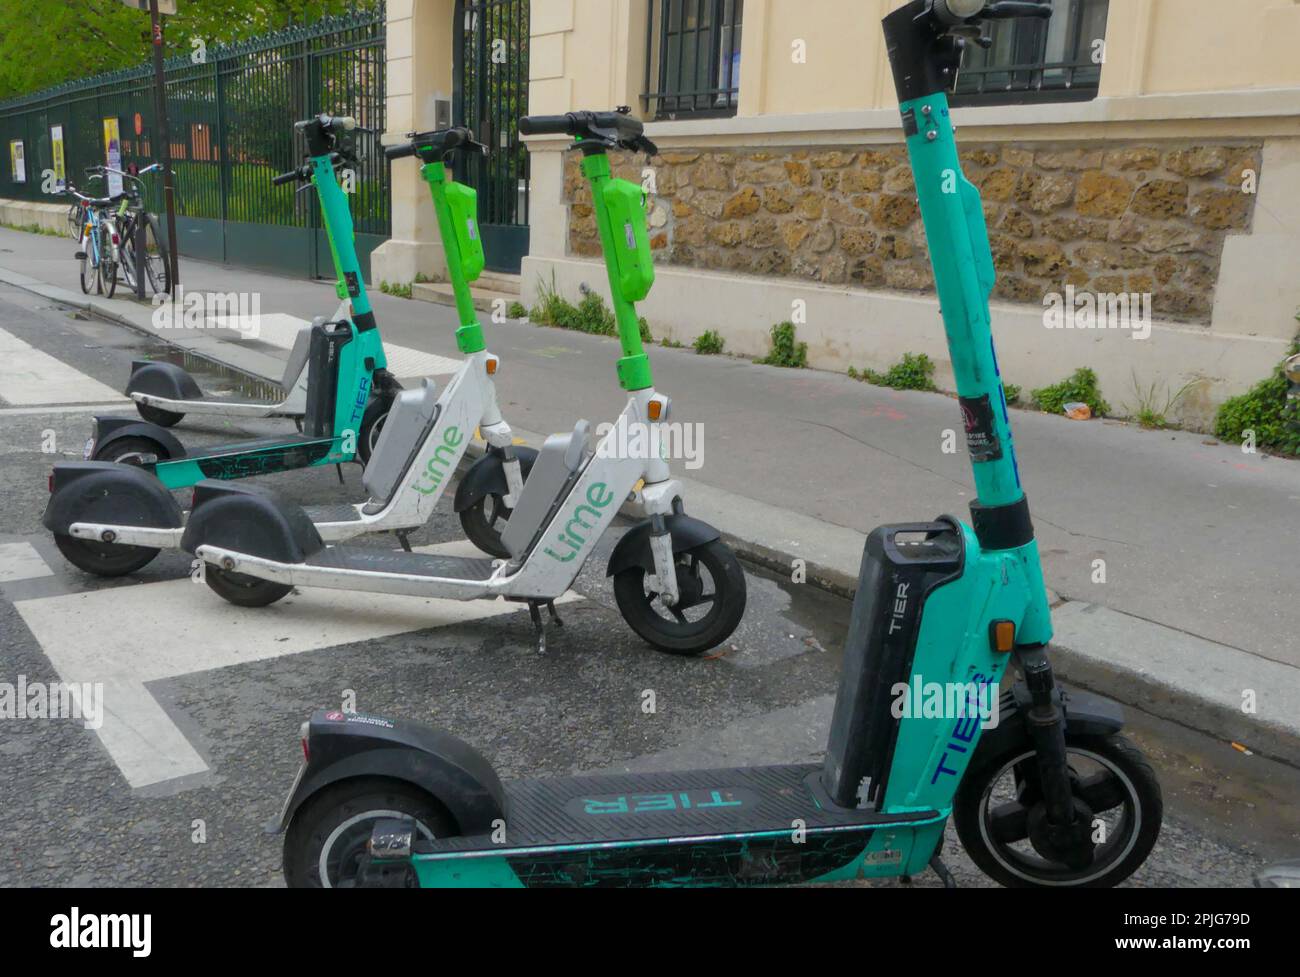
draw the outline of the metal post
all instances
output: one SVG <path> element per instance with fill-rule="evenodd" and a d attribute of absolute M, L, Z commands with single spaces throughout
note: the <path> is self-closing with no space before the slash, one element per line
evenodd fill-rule
<path fill-rule="evenodd" d="M 152 31 L 153 56 L 157 104 L 158 136 L 161 141 L 164 184 L 164 195 L 169 244 L 168 251 L 170 284 L 174 296 L 179 285 L 178 256 L 178 242 L 175 219 L 173 170 L 170 149 L 170 136 L 167 118 L 163 48 L 163 25 L 158 6 L 158 0 L 149 0 Z"/>

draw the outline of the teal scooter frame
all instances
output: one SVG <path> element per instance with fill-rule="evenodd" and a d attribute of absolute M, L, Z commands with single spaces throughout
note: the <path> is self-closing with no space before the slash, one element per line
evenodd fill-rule
<path fill-rule="evenodd" d="M 993 347 L 988 300 L 995 278 L 979 193 L 962 175 L 947 103 L 965 42 L 979 38 L 982 19 L 1050 15 L 1050 7 L 978 0 L 914 0 L 884 20 L 979 493 L 969 527 L 952 518 L 876 529 L 866 543 L 824 764 L 502 782 L 482 755 L 445 732 L 416 724 L 320 711 L 303 728 L 304 763 L 283 809 L 285 874 L 289 884 L 451 887 L 696 886 L 767 885 L 915 875 L 931 865 L 948 885 L 953 881 L 939 857 L 949 816 L 967 853 L 989 876 L 1006 885 L 1055 888 L 1113 886 L 1139 868 L 1154 846 L 1163 814 L 1159 785 L 1142 755 L 1118 734 L 1124 721 L 1116 703 L 1056 688 L 1045 649 L 1051 634 L 1049 607 Z M 915 689 L 940 690 L 940 708 L 920 707 L 910 694 Z M 998 695 L 1007 668 L 1014 661 L 1024 679 Z"/>
<path fill-rule="evenodd" d="M 190 487 L 206 479 L 231 480 L 303 468 L 337 465 L 363 457 L 362 446 L 371 442 L 399 388 L 388 372 L 383 345 L 368 298 L 355 249 L 352 220 L 347 199 L 335 176 L 335 167 L 346 158 L 337 150 L 338 133 L 355 128 L 355 119 L 323 115 L 295 124 L 306 138 L 309 159 L 303 166 L 274 178 L 272 184 L 311 183 L 316 189 L 339 281 L 340 295 L 350 301 L 351 319 L 332 323 L 316 321 L 304 350 L 309 378 L 302 432 L 187 451 L 167 429 L 135 418 L 95 417 L 93 435 L 84 449 L 88 462 L 56 464 L 50 479 L 51 498 L 42 521 L 67 559 L 86 572 L 114 576 L 132 572 L 151 561 L 157 550 L 116 544 L 115 539 L 80 539 L 69 532 L 74 523 L 97 523 L 178 527 L 176 509 L 145 501 L 140 478 L 150 476 L 168 490 Z"/>

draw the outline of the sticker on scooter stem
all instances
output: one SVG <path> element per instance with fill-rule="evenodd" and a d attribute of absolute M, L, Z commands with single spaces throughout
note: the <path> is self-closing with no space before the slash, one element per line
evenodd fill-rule
<path fill-rule="evenodd" d="M 960 405 L 963 417 L 969 452 L 974 463 L 980 463 L 1001 460 L 1003 456 L 1002 445 L 996 432 L 994 414 L 990 397 L 985 395 L 979 398 L 960 398 Z"/>

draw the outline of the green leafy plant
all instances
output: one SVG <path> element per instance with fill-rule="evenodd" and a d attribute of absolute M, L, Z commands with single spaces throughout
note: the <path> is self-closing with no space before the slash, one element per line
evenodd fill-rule
<path fill-rule="evenodd" d="M 716 330 L 708 330 L 696 339 L 693 345 L 696 352 L 701 355 L 719 355 L 724 351 L 725 341 Z"/>
<path fill-rule="evenodd" d="M 529 315 L 529 311 L 520 301 L 514 301 L 509 306 L 507 312 L 508 317 L 512 319 L 526 319 Z"/>
<path fill-rule="evenodd" d="M 792 322 L 787 321 L 773 326 L 771 330 L 772 348 L 768 356 L 757 361 L 761 365 L 800 369 L 805 368 L 807 364 L 807 343 L 796 341 L 796 328 Z"/>
<path fill-rule="evenodd" d="M 1022 388 L 1018 385 L 1008 383 L 1004 383 L 1004 389 L 1007 405 L 1015 405 L 1019 404 L 1022 393 Z"/>
<path fill-rule="evenodd" d="M 539 287 L 539 302 L 527 315 L 535 324 L 567 329 L 597 335 L 614 336 L 618 334 L 616 317 L 598 293 L 587 290 L 576 307 L 557 292 L 553 275 L 550 283 L 543 282 Z M 642 317 L 638 319 L 641 338 L 645 342 L 654 342 L 647 319 Z"/>
<path fill-rule="evenodd" d="M 1247 432 L 1253 432 L 1256 446 L 1279 454 L 1300 455 L 1300 405 L 1288 398 L 1289 383 L 1280 364 L 1270 377 L 1259 383 L 1248 392 L 1225 401 L 1216 414 L 1214 435 L 1227 442 L 1244 442 Z M 1300 353 L 1300 339 L 1291 348 L 1291 356 Z"/>
<path fill-rule="evenodd" d="M 680 349 L 684 348 L 684 344 L 679 341 L 669 338 L 665 338 L 661 341 L 661 345 L 665 348 L 676 349 Z"/>
<path fill-rule="evenodd" d="M 414 281 L 418 284 L 424 284 L 431 283 L 433 279 L 421 272 L 417 272 Z"/>
<path fill-rule="evenodd" d="M 935 368 L 933 361 L 925 354 L 905 353 L 901 362 L 882 373 L 867 368 L 859 374 L 854 371 L 850 371 L 850 376 L 872 384 L 902 390 L 919 390 L 932 391 L 937 389 L 932 379 Z"/>
<path fill-rule="evenodd" d="M 1070 377 L 1057 384 L 1032 391 L 1031 396 L 1034 403 L 1039 409 L 1045 412 L 1059 415 L 1064 413 L 1065 404 L 1075 402 L 1087 404 L 1096 418 L 1110 414 L 1110 406 L 1101 395 L 1096 374 L 1091 368 L 1080 368 Z"/>
<path fill-rule="evenodd" d="M 1134 370 L 1132 374 L 1137 403 L 1133 406 L 1126 405 L 1126 409 L 1144 429 L 1164 429 L 1168 424 L 1167 417 L 1196 384 L 1198 380 L 1189 381 L 1172 394 L 1166 384 L 1162 389 L 1153 381 L 1149 386 L 1142 383 Z"/>
<path fill-rule="evenodd" d="M 23 232 L 43 235 L 48 236 L 64 236 L 64 232 L 49 229 L 35 223 L 20 225 L 21 224 L 0 223 L 0 227 Z"/>
<path fill-rule="evenodd" d="M 391 283 L 384 281 L 380 283 L 380 292 L 399 298 L 412 299 L 412 284 Z"/>

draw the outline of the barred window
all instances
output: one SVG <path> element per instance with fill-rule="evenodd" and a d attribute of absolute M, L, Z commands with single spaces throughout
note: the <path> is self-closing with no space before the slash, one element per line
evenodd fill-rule
<path fill-rule="evenodd" d="M 974 44 L 968 44 L 953 105 L 1020 104 L 1034 102 L 1086 101 L 1097 96 L 1104 50 L 1109 0 L 1050 0 L 1055 15 L 1049 20 L 1021 19 L 992 22 L 990 34 L 992 46 L 986 49 Z"/>
<path fill-rule="evenodd" d="M 643 96 L 647 117 L 657 119 L 734 116 L 737 112 L 740 75 L 743 0 L 651 0 L 648 17 L 645 92 Z"/>

